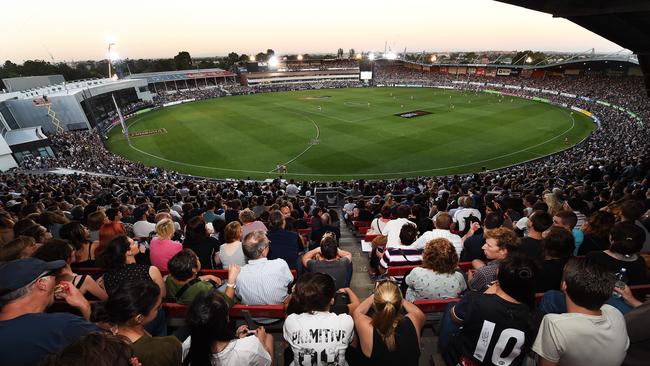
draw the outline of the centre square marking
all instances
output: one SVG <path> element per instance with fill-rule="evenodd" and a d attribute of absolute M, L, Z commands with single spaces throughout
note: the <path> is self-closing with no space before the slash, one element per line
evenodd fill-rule
<path fill-rule="evenodd" d="M 422 116 L 432 114 L 431 112 L 420 110 L 416 110 L 414 111 L 404 112 L 395 114 L 395 116 L 397 116 L 403 118 L 413 118 Z"/>

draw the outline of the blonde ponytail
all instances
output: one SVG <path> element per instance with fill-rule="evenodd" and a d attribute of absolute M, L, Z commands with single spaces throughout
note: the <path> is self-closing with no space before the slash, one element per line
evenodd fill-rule
<path fill-rule="evenodd" d="M 402 299 L 401 293 L 398 286 L 392 282 L 387 281 L 379 284 L 375 291 L 374 298 L 374 306 L 376 311 L 373 315 L 371 325 L 377 330 L 383 341 L 389 351 L 394 351 L 396 347 L 395 329 L 401 318 L 400 312 Z"/>

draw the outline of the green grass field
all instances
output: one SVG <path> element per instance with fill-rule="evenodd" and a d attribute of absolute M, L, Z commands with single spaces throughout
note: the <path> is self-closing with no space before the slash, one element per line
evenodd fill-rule
<path fill-rule="evenodd" d="M 303 179 L 322 180 L 365 178 L 369 179 L 466 173 L 502 167 L 540 157 L 569 147 L 564 138 L 571 144 L 578 143 L 593 130 L 594 124 L 584 115 L 562 108 L 539 102 L 490 94 L 422 88 L 365 88 L 273 93 L 231 97 L 195 102 L 166 108 L 137 116 L 127 121 L 130 133 L 164 128 L 167 132 L 131 138 L 132 148 L 128 145 L 119 127 L 112 129 L 108 142 L 110 150 L 129 159 L 197 176 L 259 179 L 278 176 L 273 171 L 278 163 L 286 163 L 290 177 Z M 395 115 L 416 110 L 431 113 L 410 119 Z"/>

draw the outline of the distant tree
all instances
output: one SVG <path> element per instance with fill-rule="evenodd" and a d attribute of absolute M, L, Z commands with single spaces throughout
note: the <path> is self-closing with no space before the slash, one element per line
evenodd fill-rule
<path fill-rule="evenodd" d="M 339 59 L 343 58 L 344 50 L 341 48 L 339 48 L 337 52 L 337 58 L 339 58 Z"/>
<path fill-rule="evenodd" d="M 234 52 L 232 52 L 228 54 L 227 58 L 227 62 L 231 65 L 239 61 L 240 60 L 240 56 L 236 53 Z"/>
<path fill-rule="evenodd" d="M 48 62 L 41 60 L 26 60 L 22 66 L 21 74 L 28 76 L 56 74 L 58 71 L 57 67 L 53 65 Z"/>
<path fill-rule="evenodd" d="M 275 53 L 273 49 L 267 49 L 266 54 L 268 58 L 269 58 L 275 55 Z"/>
<path fill-rule="evenodd" d="M 239 60 L 238 61 L 246 62 L 250 59 L 248 55 L 244 54 L 243 54 L 239 56 Z"/>
<path fill-rule="evenodd" d="M 354 59 L 356 57 L 356 53 L 354 49 L 355 48 L 351 48 L 350 50 L 349 48 L 348 54 L 350 59 Z"/>
<path fill-rule="evenodd" d="M 267 61 L 268 57 L 266 53 L 260 52 L 255 56 L 255 60 L 258 61 L 263 62 Z"/>
<path fill-rule="evenodd" d="M 176 68 L 175 60 L 171 59 L 159 59 L 154 61 L 153 66 L 153 72 L 166 71 L 175 70 Z"/>
<path fill-rule="evenodd" d="M 190 55 L 189 52 L 185 51 L 181 51 L 173 58 L 175 66 L 177 70 L 183 70 L 192 68 L 192 60 Z"/>
<path fill-rule="evenodd" d="M 211 60 L 202 60 L 198 63 L 198 67 L 201 69 L 206 69 L 215 67 L 215 65 L 213 61 Z"/>

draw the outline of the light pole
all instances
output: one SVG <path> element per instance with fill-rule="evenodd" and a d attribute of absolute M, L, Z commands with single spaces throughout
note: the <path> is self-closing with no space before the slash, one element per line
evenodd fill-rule
<path fill-rule="evenodd" d="M 115 43 L 109 43 L 108 46 L 108 74 L 109 80 L 112 76 L 111 71 L 112 57 L 111 50 L 111 46 L 115 45 Z"/>

